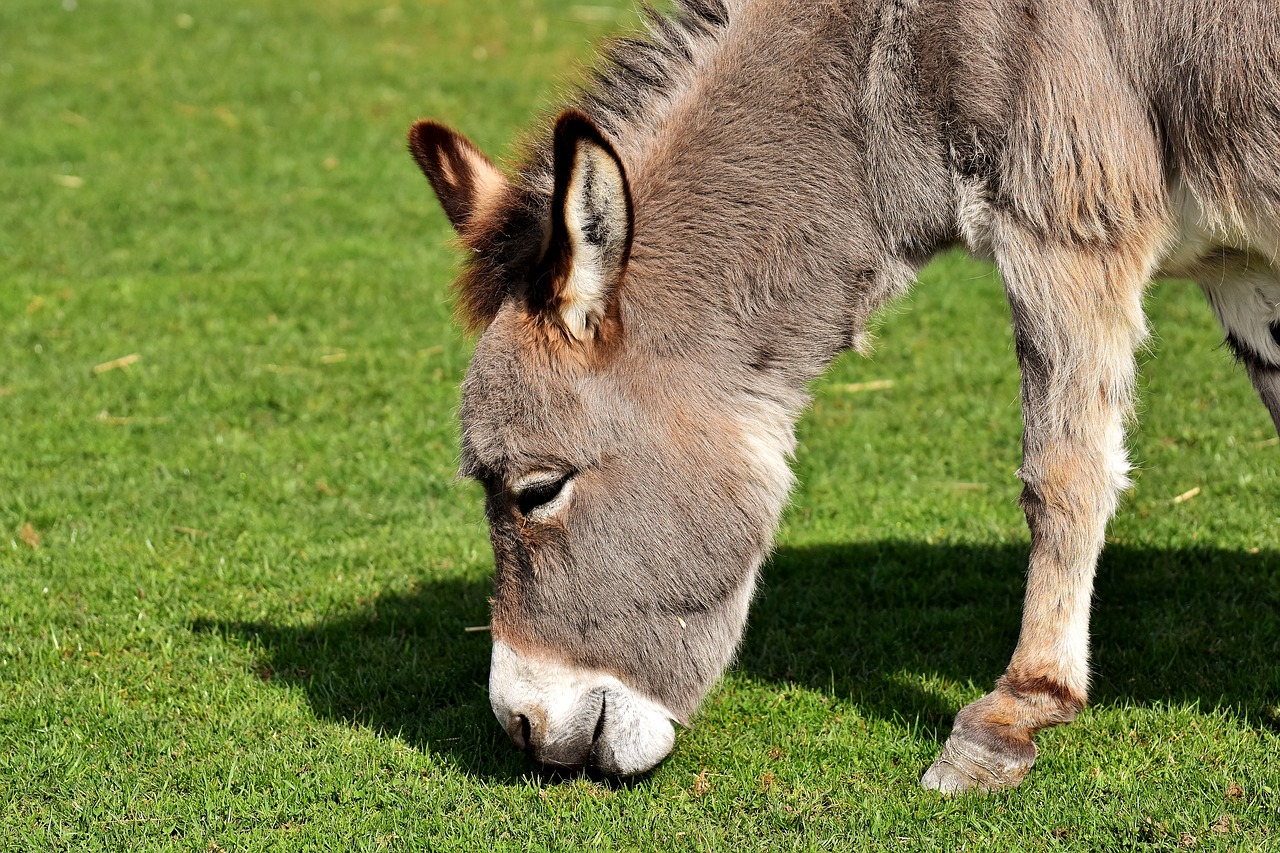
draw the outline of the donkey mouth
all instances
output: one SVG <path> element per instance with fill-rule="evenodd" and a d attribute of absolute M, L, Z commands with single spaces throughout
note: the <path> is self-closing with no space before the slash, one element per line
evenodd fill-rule
<path fill-rule="evenodd" d="M 610 674 L 586 670 L 542 658 L 522 655 L 501 641 L 495 641 L 490 679 L 490 699 L 495 714 L 516 746 L 540 764 L 556 770 L 592 770 L 604 775 L 623 777 L 645 772 L 665 758 L 675 742 L 672 715 L 658 703 L 636 693 Z"/>

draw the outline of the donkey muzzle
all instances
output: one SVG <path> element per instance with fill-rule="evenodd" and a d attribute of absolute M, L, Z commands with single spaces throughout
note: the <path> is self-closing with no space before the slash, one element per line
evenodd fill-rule
<path fill-rule="evenodd" d="M 611 776 L 630 776 L 649 770 L 669 754 L 675 741 L 671 714 L 657 702 L 640 695 L 610 674 L 575 667 L 547 657 L 521 654 L 502 641 L 494 641 L 490 679 L 490 698 L 493 711 L 514 744 L 544 766 L 567 769 L 589 768 Z"/>

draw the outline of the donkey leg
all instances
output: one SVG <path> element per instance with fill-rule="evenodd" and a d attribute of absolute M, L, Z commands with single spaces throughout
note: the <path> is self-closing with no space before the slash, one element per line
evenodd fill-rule
<path fill-rule="evenodd" d="M 1244 362 L 1251 380 L 1268 410 L 1277 429 L 1280 434 L 1280 365 L 1266 361 L 1251 354 L 1238 355 Z"/>
<path fill-rule="evenodd" d="M 1280 432 L 1280 274 L 1254 259 L 1241 264 L 1241 268 L 1202 280 L 1201 286 L 1225 331 L 1227 342 L 1238 360 L 1244 364 L 1250 378 Z"/>
<path fill-rule="evenodd" d="M 1149 267 L 1135 256 L 1127 277 L 1117 273 L 1124 265 L 1059 251 L 1057 260 L 1051 256 L 1029 265 L 1002 264 L 1014 318 L 1016 343 L 1023 381 L 1024 451 L 1020 477 L 1024 482 L 1022 504 L 1030 527 L 1031 550 L 1020 636 L 1010 664 L 992 692 L 961 710 L 940 756 L 921 778 L 924 787 L 948 793 L 1014 787 L 1022 781 L 1036 759 L 1035 731 L 1072 720 L 1085 705 L 1088 682 L 1088 620 L 1096 562 L 1103 546 L 1105 527 L 1128 483 L 1124 436 L 1136 371 L 1134 353 L 1146 334 L 1140 299 Z"/>

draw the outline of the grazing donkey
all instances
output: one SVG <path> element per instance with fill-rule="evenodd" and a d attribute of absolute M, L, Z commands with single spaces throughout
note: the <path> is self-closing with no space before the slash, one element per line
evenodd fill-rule
<path fill-rule="evenodd" d="M 1280 6 L 1266 0 L 684 0 L 671 16 L 651 15 L 647 34 L 612 47 L 592 81 L 510 179 L 460 134 L 427 120 L 412 127 L 409 146 L 470 254 L 459 288 L 462 315 L 481 333 L 463 389 L 461 472 L 484 483 L 495 562 L 491 706 L 515 743 L 543 763 L 628 775 L 652 768 L 673 746 L 673 721 L 685 722 L 736 652 L 756 580 L 792 482 L 788 462 L 807 387 L 842 350 L 865 347 L 868 316 L 908 289 L 916 272 L 936 251 L 958 244 L 999 264 L 1012 310 L 1024 414 L 1023 502 L 1032 540 L 1021 633 L 1010 664 L 991 693 L 964 708 L 923 785 L 946 792 L 1017 786 L 1034 763 L 1034 732 L 1073 719 L 1086 703 L 1090 594 L 1105 527 L 1127 482 L 1124 431 L 1132 409 L 1136 350 L 1146 338 L 1142 293 L 1154 274 L 1196 278 L 1277 425 L 1280 421 Z"/>

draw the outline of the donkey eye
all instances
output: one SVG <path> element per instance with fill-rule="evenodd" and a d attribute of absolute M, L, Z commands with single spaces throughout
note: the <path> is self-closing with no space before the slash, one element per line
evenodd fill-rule
<path fill-rule="evenodd" d="M 565 492 L 572 478 L 572 474 L 567 473 L 561 476 L 545 479 L 541 479 L 513 489 L 516 505 L 521 515 L 528 516 L 536 513 L 539 509 L 546 508 L 555 503 Z"/>

